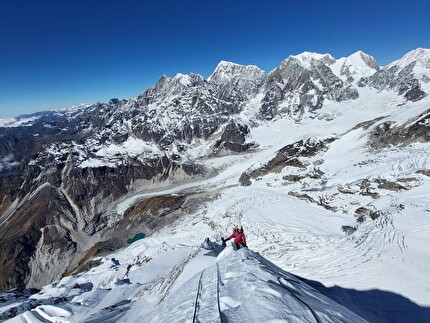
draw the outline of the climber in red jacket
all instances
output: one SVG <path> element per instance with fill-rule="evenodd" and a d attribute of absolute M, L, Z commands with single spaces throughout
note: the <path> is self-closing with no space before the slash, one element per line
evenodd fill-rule
<path fill-rule="evenodd" d="M 236 224 L 233 228 L 233 233 L 227 238 L 226 239 L 222 238 L 223 246 L 225 246 L 225 242 L 233 238 L 237 238 L 236 237 L 238 234 L 238 227 Z"/>
<path fill-rule="evenodd" d="M 235 238 L 234 243 L 236 244 L 236 248 L 239 249 L 241 247 L 247 248 L 246 239 L 243 229 L 242 225 L 240 229 L 238 229 L 238 233 L 236 237 Z"/>
<path fill-rule="evenodd" d="M 233 238 L 234 238 L 234 242 L 236 246 L 236 247 L 238 250 L 241 246 L 246 247 L 247 247 L 246 243 L 246 239 L 245 235 L 243 231 L 243 227 L 242 227 L 239 229 L 237 225 L 233 227 L 233 233 L 226 239 L 222 239 L 223 243 L 224 246 L 225 244 L 225 242 Z"/>

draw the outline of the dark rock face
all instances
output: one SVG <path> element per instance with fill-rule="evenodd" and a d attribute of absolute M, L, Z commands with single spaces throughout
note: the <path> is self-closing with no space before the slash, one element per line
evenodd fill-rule
<path fill-rule="evenodd" d="M 0 282 L 1 286 L 5 289 L 17 288 L 24 288 L 28 279 L 29 269 L 28 264 L 36 250 L 37 245 L 51 249 L 70 250 L 75 250 L 76 246 L 64 229 L 65 227 L 69 227 L 73 228 L 76 224 L 76 215 L 74 211 L 63 194 L 48 184 L 40 188 L 33 196 L 18 207 L 14 215 L 7 220 L 6 224 L 3 224 L 0 231 L 0 239 L 2 242 L 0 250 L 0 258 L 3 264 L 1 269 Z M 61 221 L 64 225 L 56 227 Z"/>
<path fill-rule="evenodd" d="M 414 142 L 430 142 L 430 110 L 428 110 L 413 120 L 409 120 L 406 124 L 400 125 L 395 125 L 394 122 L 385 122 L 374 128 L 369 137 L 370 144 L 373 148 L 378 149 L 393 145 L 405 145 Z"/>
<path fill-rule="evenodd" d="M 281 63 L 281 65 L 269 74 L 268 81 L 264 93 L 265 93 L 260 111 L 262 119 L 271 120 L 277 115 L 283 115 L 292 116 L 300 119 L 306 111 L 314 111 L 322 106 L 323 98 L 323 94 L 311 80 L 313 73 L 307 69 L 294 57 L 289 57 Z M 284 107 L 280 108 L 283 102 Z"/>
<path fill-rule="evenodd" d="M 381 70 L 371 57 L 362 53 L 357 54 L 366 66 L 378 72 L 357 82 L 358 70 L 346 63 L 338 76 L 332 66 L 337 62 L 329 55 L 290 56 L 268 75 L 256 66 L 244 66 L 222 61 L 208 80 L 197 74 L 184 75 L 179 74 L 174 77 L 162 76 L 155 85 L 133 100 L 112 99 L 107 103 L 100 103 L 68 110 L 44 112 L 20 117 L 21 124 L 13 127 L 0 127 L 0 269 L 0 290 L 29 287 L 40 287 L 85 264 L 85 260 L 99 250 L 113 249 L 123 246 L 123 236 L 106 237 L 117 229 L 125 234 L 128 219 L 148 235 L 181 215 L 189 196 L 184 200 L 165 197 L 159 201 L 167 211 L 151 216 L 145 213 L 148 201 L 141 201 L 122 213 L 117 211 L 118 201 L 138 190 L 148 190 L 205 176 L 209 173 L 197 161 L 206 156 L 248 152 L 257 145 L 247 139 L 254 123 L 287 117 L 299 121 L 307 115 L 312 116 L 328 100 L 339 102 L 358 98 L 357 85 L 397 91 L 408 100 L 415 101 L 423 98 L 422 82 L 430 82 L 429 77 L 416 75 L 416 64 L 430 68 L 426 50 L 412 53 L 398 64 Z M 249 185 L 254 179 L 287 166 L 303 167 L 303 159 L 325 148 L 326 142 L 310 140 L 287 146 L 263 167 L 244 172 L 240 180 L 243 185 Z M 391 128 L 387 124 L 375 129 L 371 136 L 375 148 L 394 143 L 406 143 L 416 140 L 429 141 L 427 114 L 410 126 Z M 243 121 L 242 113 L 252 113 L 250 121 Z M 203 153 L 195 158 L 196 145 Z M 53 269 L 54 262 L 66 265 Z"/>
<path fill-rule="evenodd" d="M 144 92 L 132 106 L 134 117 L 131 117 L 132 129 L 135 134 L 140 138 L 146 141 L 153 141 L 159 143 L 161 148 L 166 148 L 176 140 L 182 141 L 189 144 L 194 138 L 199 138 L 206 139 L 216 131 L 220 125 L 228 121 L 231 114 L 234 113 L 234 106 L 219 103 L 214 94 L 214 88 L 204 79 L 200 76 L 193 74 L 191 75 L 181 75 L 174 78 L 161 77 L 155 87 L 151 88 Z"/>
<path fill-rule="evenodd" d="M 265 82 L 267 78 L 267 74 L 256 66 L 248 65 L 250 66 L 245 66 L 223 61 L 217 67 L 212 75 L 208 79 L 209 83 L 213 85 L 215 89 L 215 95 L 218 99 L 228 103 L 234 106 L 239 107 L 258 92 Z"/>
<path fill-rule="evenodd" d="M 357 229 L 356 227 L 346 226 L 342 226 L 341 228 L 343 232 L 347 235 L 350 235 L 356 231 Z"/>
<path fill-rule="evenodd" d="M 220 140 L 218 140 L 214 146 L 215 153 L 219 153 L 221 149 L 239 153 L 248 151 L 250 148 L 256 145 L 253 143 L 245 143 L 246 137 L 249 133 L 249 129 L 246 125 L 242 125 L 232 122 L 230 122 L 226 127 L 221 136 Z"/>
<path fill-rule="evenodd" d="M 320 61 L 316 61 L 312 63 L 313 71 L 313 78 L 319 81 L 322 86 L 326 89 L 323 93 L 327 95 L 327 97 L 334 101 L 338 102 L 357 99 L 358 97 L 358 91 L 352 86 L 345 83 L 333 73 L 329 67 Z"/>
<path fill-rule="evenodd" d="M 301 160 L 303 158 L 313 156 L 322 150 L 327 148 L 327 144 L 336 139 L 332 138 L 323 141 L 317 140 L 314 138 L 310 138 L 305 141 L 302 140 L 286 146 L 277 152 L 276 156 L 263 166 L 256 169 L 248 170 L 242 174 L 239 181 L 244 186 L 248 186 L 252 184 L 252 181 L 262 176 L 275 172 L 280 172 L 285 166 L 301 167 L 305 167 Z"/>
<path fill-rule="evenodd" d="M 384 68 L 378 71 L 373 75 L 369 77 L 361 79 L 358 84 L 360 86 L 370 86 L 380 90 L 393 90 L 404 97 L 407 101 L 417 101 L 422 99 L 426 94 L 421 88 L 420 81 L 414 76 L 414 68 L 416 64 L 416 61 L 411 61 L 408 65 L 404 66 L 395 65 Z"/>
<path fill-rule="evenodd" d="M 322 107 L 325 98 L 337 102 L 358 99 L 358 90 L 348 83 L 343 81 L 331 71 L 330 65 L 334 63 L 334 59 L 326 56 L 319 59 L 310 59 L 309 66 L 305 66 L 297 57 L 290 57 L 283 61 L 280 66 L 269 74 L 264 90 L 264 95 L 260 111 L 261 119 L 270 120 L 280 115 L 285 115 L 290 116 L 296 119 L 301 119 L 306 112 L 313 112 Z"/>
<path fill-rule="evenodd" d="M 112 202 L 129 192 L 134 181 L 141 180 L 162 182 L 174 177 L 178 173 L 183 173 L 185 177 L 201 176 L 205 171 L 198 166 L 179 164 L 164 156 L 143 163 L 137 160 L 115 167 L 79 168 L 72 154 L 58 158 L 37 154 L 33 164 L 22 165 L 16 173 L 18 176 L 4 174 L 1 178 L 1 203 L 2 214 L 0 230 L 0 260 L 3 265 L 0 269 L 0 287 L 4 290 L 29 286 L 39 286 L 60 278 L 64 274 L 76 267 L 91 245 L 87 245 L 85 241 L 97 241 L 98 237 L 115 227 L 119 219 L 116 219 L 115 210 L 111 209 Z M 59 262 L 63 266 L 56 268 L 51 268 Z M 86 236 L 88 239 L 80 240 L 78 236 Z"/>

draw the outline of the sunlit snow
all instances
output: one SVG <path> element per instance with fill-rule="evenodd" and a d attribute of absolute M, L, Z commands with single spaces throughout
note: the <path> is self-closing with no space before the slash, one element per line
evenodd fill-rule
<path fill-rule="evenodd" d="M 298 322 L 362 322 L 366 320 L 374 322 L 426 322 L 430 316 L 430 194 L 430 177 L 419 172 L 430 168 L 429 143 L 416 143 L 399 147 L 393 145 L 377 151 L 369 147 L 368 134 L 386 120 L 402 126 L 429 109 L 429 97 L 412 104 L 393 92 L 359 87 L 359 99 L 345 102 L 327 102 L 310 118 L 305 118 L 299 123 L 293 120 L 280 118 L 254 127 L 247 139 L 260 145 L 252 153 L 210 158 L 200 161 L 207 167 L 219 171 L 211 178 L 151 191 L 138 191 L 118 201 L 114 209 L 120 216 L 137 201 L 149 196 L 197 191 L 207 192 L 208 200 L 202 206 L 151 235 L 109 255 L 98 256 L 99 264 L 85 272 L 70 276 L 47 286 L 30 298 L 43 304 L 7 322 L 39 322 L 43 319 L 60 322 Z M 286 145 L 311 138 L 317 140 L 336 138 L 327 149 L 306 160 L 303 168 L 287 166 L 280 170 L 252 180 L 252 186 L 239 186 L 239 179 L 244 171 L 261 167 L 276 155 L 277 151 Z M 82 162 L 81 167 L 95 167 L 108 164 L 118 155 L 127 154 L 134 157 L 161 154 L 156 148 L 136 138 L 129 138 L 120 145 L 97 146 L 93 157 Z M 361 77 L 373 73 L 359 52 L 332 64 L 337 75 L 344 65 Z M 236 223 L 244 226 L 249 249 L 235 250 L 230 242 L 222 249 L 220 237 L 227 237 Z M 244 109 L 238 118 L 251 123 L 261 97 L 257 95 Z M 333 59 L 326 55 L 305 53 L 296 57 L 306 66 L 313 59 Z M 398 191 L 381 188 L 380 182 L 396 180 L 404 184 L 405 188 Z M 375 212 L 375 217 L 357 221 L 356 211 L 361 207 Z M 308 176 L 299 182 L 285 180 L 286 175 L 314 174 L 318 170 L 322 176 Z M 199 146 L 187 152 L 196 159 L 203 154 Z M 186 87 L 189 78 L 178 74 L 175 78 Z M 367 128 L 355 126 L 368 121 L 375 122 Z M 62 297 L 68 300 L 56 305 L 52 303 Z M 347 235 L 341 227 L 354 229 Z"/>

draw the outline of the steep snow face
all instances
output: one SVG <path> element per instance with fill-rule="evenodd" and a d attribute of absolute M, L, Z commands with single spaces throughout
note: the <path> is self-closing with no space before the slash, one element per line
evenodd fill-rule
<path fill-rule="evenodd" d="M 380 93 L 371 88 L 361 90 L 358 100 L 347 102 L 327 102 L 315 116 L 298 123 L 290 119 L 279 119 L 252 129 L 250 136 L 260 144 L 260 149 L 249 154 L 205 159 L 205 165 L 220 171 L 214 178 L 148 193 L 154 195 L 178 195 L 191 191 L 206 192 L 206 203 L 152 235 L 106 257 L 95 257 L 92 269 L 47 286 L 29 301 L 14 306 L 23 306 L 57 303 L 63 310 L 64 321 L 104 321 L 133 322 L 138 318 L 156 322 L 165 320 L 188 321 L 195 316 L 217 321 L 220 312 L 229 320 L 240 317 L 251 322 L 254 317 L 287 320 L 292 317 L 298 321 L 361 322 L 359 317 L 372 322 L 411 321 L 426 322 L 429 316 L 430 256 L 428 245 L 430 226 L 428 191 L 430 187 L 430 165 L 428 141 L 402 145 L 388 144 L 380 149 L 371 148 L 370 138 L 376 129 L 389 122 L 393 129 L 426 122 L 429 99 L 398 106 L 404 100 L 391 91 Z M 310 156 L 298 155 L 296 164 L 279 168 L 254 179 L 247 188 L 236 184 L 246 169 L 264 168 L 285 145 L 316 136 L 312 143 L 330 136 L 338 139 L 329 143 L 328 147 Z M 250 250 L 234 251 L 230 245 L 217 256 L 220 246 L 206 241 L 203 250 L 199 247 L 207 236 L 212 242 L 228 236 L 234 223 L 244 225 Z M 26 316 L 41 314 L 44 308 L 39 307 Z M 60 310 L 51 309 L 51 315 L 60 315 Z M 262 256 L 279 266 L 282 270 L 267 262 Z M 114 257 L 120 264 L 110 260 Z"/>
<path fill-rule="evenodd" d="M 219 64 L 220 85 L 195 74 L 165 77 L 135 100 L 117 100 L 65 112 L 51 112 L 32 120 L 29 127 L 1 128 L 0 162 L 5 175 L 1 178 L 0 235 L 8 238 L 0 244 L 2 260 L 20 260 L 19 279 L 22 284 L 44 282 L 38 269 L 50 266 L 51 280 L 64 274 L 63 259 L 71 259 L 60 248 L 77 249 L 81 257 L 102 234 L 106 238 L 121 232 L 106 249 L 124 247 L 127 235 L 142 228 L 152 233 L 167 224 L 166 218 L 177 221 L 160 232 L 156 239 L 145 238 L 156 250 L 164 241 L 177 251 L 184 242 L 196 246 L 207 236 L 215 239 L 236 221 L 244 224 L 250 237 L 250 246 L 289 272 L 330 285 L 338 284 L 347 289 L 370 289 L 387 290 L 427 307 L 429 276 L 427 238 L 428 220 L 429 130 L 429 100 L 422 91 L 426 73 L 418 81 L 413 68 L 415 61 L 400 69 L 396 66 L 381 70 L 352 84 L 341 73 L 341 67 L 329 57 L 306 54 L 310 57 L 291 57 L 266 77 L 262 85 L 249 75 L 265 75 L 253 67 L 248 69 L 231 63 Z M 359 74 L 370 59 L 360 52 L 349 58 Z M 252 173 L 247 187 L 237 187 L 245 173 Z M 170 273 L 164 282 L 158 282 L 164 292 L 172 280 Z M 33 264 L 32 279 L 25 277 L 27 264 Z M 11 276 L 17 273 L 9 263 L 0 270 L 10 269 Z M 59 260 L 58 264 L 49 263 L 49 254 Z M 307 148 L 324 146 L 307 155 Z M 55 238 L 38 240 L 42 232 L 44 237 L 55 234 Z M 11 173 L 20 162 L 20 172 Z M 8 279 L 3 273 L 0 277 L 7 285 Z M 185 200 L 192 193 L 199 198 Z"/>
<path fill-rule="evenodd" d="M 397 91 L 399 95 L 403 95 L 406 100 L 411 101 L 418 101 L 427 95 L 430 89 L 430 80 L 429 76 L 430 64 L 430 50 L 419 48 L 408 53 L 400 59 L 390 64 L 369 77 L 365 77 L 357 84 L 360 86 L 365 86 L 369 85 L 380 90 L 393 90 Z"/>
<path fill-rule="evenodd" d="M 236 80 L 241 79 L 246 79 L 254 82 L 261 83 L 263 82 L 266 76 L 266 73 L 255 65 L 241 65 L 234 63 L 225 61 L 221 61 L 218 65 L 214 71 L 210 77 L 209 75 L 208 81 L 216 84 L 221 86 Z"/>
<path fill-rule="evenodd" d="M 306 51 L 302 53 L 297 55 L 291 55 L 290 57 L 297 59 L 302 65 L 308 69 L 311 69 L 311 63 L 317 61 L 329 66 L 335 63 L 336 59 L 329 54 L 321 54 L 312 52 L 308 52 Z"/>
<path fill-rule="evenodd" d="M 38 317 L 66 322 L 89 321 L 104 321 L 113 320 L 117 322 L 191 322 L 241 321 L 254 322 L 277 321 L 324 322 L 366 322 L 365 320 L 316 290 L 299 278 L 284 271 L 251 250 L 234 250 L 230 242 L 222 252 L 221 247 L 215 243 L 206 241 L 202 248 L 194 251 L 187 257 L 188 248 L 182 248 L 175 251 L 166 249 L 136 265 L 124 277 L 124 267 L 119 260 L 117 265 L 107 259 L 103 259 L 104 264 L 96 268 L 93 274 L 61 280 L 58 285 L 44 288 L 42 292 L 31 297 L 36 301 L 43 302 L 51 298 L 73 298 L 69 304 L 57 305 L 41 305 L 7 322 L 11 323 L 21 319 L 33 318 L 32 322 L 37 322 Z M 157 270 L 157 276 L 150 270 Z M 151 310 L 150 302 L 154 304 Z"/>
<path fill-rule="evenodd" d="M 426 69 L 430 69 L 430 49 L 421 48 L 417 48 L 417 49 L 411 51 L 406 54 L 400 59 L 393 62 L 386 66 L 389 68 L 394 66 L 398 66 L 401 68 L 403 68 L 410 64 L 414 62 L 419 66 L 421 66 L 425 68 Z"/>
<path fill-rule="evenodd" d="M 336 61 L 331 67 L 334 73 L 346 81 L 352 82 L 356 82 L 362 77 L 367 77 L 372 75 L 380 69 L 375 59 L 371 56 L 361 51 L 359 51 L 345 58 L 341 58 Z"/>
<path fill-rule="evenodd" d="M 150 313 L 140 317 L 151 322 L 162 322 L 179 321 L 188 321 L 193 319 L 204 322 L 227 321 L 242 321 L 253 322 L 276 321 L 292 321 L 311 322 L 315 320 L 322 322 L 366 322 L 345 308 L 319 293 L 296 277 L 281 270 L 257 254 L 249 250 L 240 250 L 236 252 L 230 244 L 217 256 L 217 262 L 196 275 L 180 287 Z M 127 320 L 127 316 L 124 321 L 133 321 L 134 316 Z"/>

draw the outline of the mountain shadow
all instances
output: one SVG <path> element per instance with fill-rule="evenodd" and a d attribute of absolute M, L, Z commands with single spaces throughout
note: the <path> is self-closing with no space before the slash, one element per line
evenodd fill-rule
<path fill-rule="evenodd" d="M 408 322 L 421 323 L 429 322 L 430 314 L 430 307 L 420 306 L 403 296 L 389 291 L 380 290 L 376 289 L 361 291 L 339 287 L 340 286 L 327 287 L 319 282 L 303 278 L 296 275 L 295 276 L 328 297 L 370 322 L 387 323 L 404 323 Z"/>

